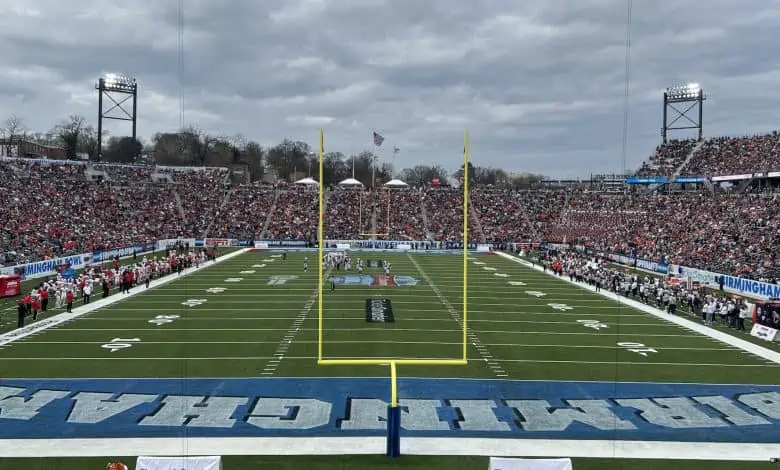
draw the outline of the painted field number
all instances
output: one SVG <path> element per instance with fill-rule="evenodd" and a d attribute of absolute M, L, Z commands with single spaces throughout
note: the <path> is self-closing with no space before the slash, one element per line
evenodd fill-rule
<path fill-rule="evenodd" d="M 195 307 L 207 302 L 207 299 L 189 299 L 184 302 L 182 302 L 182 305 L 189 307 Z"/>
<path fill-rule="evenodd" d="M 645 345 L 641 343 L 629 342 L 618 342 L 617 345 L 624 348 L 629 351 L 634 352 L 641 355 L 646 358 L 649 353 L 658 353 L 657 349 L 650 348 Z"/>
<path fill-rule="evenodd" d="M 605 324 L 597 320 L 577 320 L 577 323 L 579 323 L 586 327 L 594 329 L 598 331 L 599 330 L 603 328 L 607 328 L 609 327 Z"/>
<path fill-rule="evenodd" d="M 154 324 L 158 326 L 165 324 L 171 323 L 181 317 L 178 315 L 157 315 L 156 317 L 148 321 L 148 323 Z"/>
<path fill-rule="evenodd" d="M 568 311 L 573 310 L 573 307 L 566 305 L 568 304 L 554 303 L 550 303 L 547 305 L 554 309 L 560 311 Z"/>
<path fill-rule="evenodd" d="M 539 298 L 547 295 L 543 292 L 539 291 L 526 291 L 526 294 Z"/>
<path fill-rule="evenodd" d="M 112 353 L 119 350 L 129 348 L 138 343 L 142 341 L 140 338 L 114 338 L 108 343 L 101 345 L 101 347 L 105 349 L 109 349 Z"/>
<path fill-rule="evenodd" d="M 276 276 L 271 276 L 268 281 L 266 285 L 280 285 L 285 284 L 290 281 L 293 281 L 299 277 L 295 275 L 278 275 Z"/>

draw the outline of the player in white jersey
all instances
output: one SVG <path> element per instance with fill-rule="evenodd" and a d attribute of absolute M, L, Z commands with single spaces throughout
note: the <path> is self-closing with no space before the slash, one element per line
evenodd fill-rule
<path fill-rule="evenodd" d="M 304 259 L 304 263 L 303 267 L 304 269 L 304 273 L 308 272 L 308 257 L 305 257 Z"/>

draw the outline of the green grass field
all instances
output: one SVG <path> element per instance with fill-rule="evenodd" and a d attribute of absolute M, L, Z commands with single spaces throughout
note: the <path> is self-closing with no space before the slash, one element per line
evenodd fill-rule
<path fill-rule="evenodd" d="M 0 368 L 5 378 L 211 377 L 354 377 L 387 376 L 386 366 L 318 366 L 316 362 L 318 322 L 316 253 L 289 253 L 285 261 L 277 254 L 255 252 L 242 255 L 86 315 L 75 321 L 0 348 Z M 468 332 L 468 366 L 399 366 L 399 376 L 601 381 L 633 381 L 738 384 L 777 384 L 780 367 L 769 361 L 571 285 L 498 256 L 474 255 L 469 260 Z M 389 287 L 338 285 L 333 293 L 326 282 L 323 298 L 324 326 L 324 354 L 326 358 L 460 358 L 462 353 L 462 257 L 449 255 L 359 253 L 364 259 L 389 259 L 395 275 L 418 279 L 418 285 Z M 230 457 L 225 468 L 285 468 L 301 465 L 316 469 L 388 468 L 393 462 L 365 457 L 333 458 L 281 458 Z M 487 468 L 487 459 L 405 457 L 395 463 L 410 468 L 446 469 Z M 0 469 L 61 468 L 101 468 L 107 459 L 43 460 L 34 466 L 26 459 L 0 459 Z M 392 301 L 395 323 L 367 323 L 365 316 L 365 299 L 387 298 Z M 575 468 L 633 469 L 656 468 L 649 461 L 578 459 Z M 721 468 L 711 462 L 683 462 L 667 468 L 686 469 Z M 734 463 L 722 468 L 759 468 L 759 464 Z M 309 257 L 309 272 L 303 272 L 303 256 Z M 113 351 L 106 344 L 131 344 Z M 645 346 L 622 346 L 618 343 L 638 343 Z M 381 274 L 378 268 L 370 268 L 367 273 Z M 641 353 L 629 349 L 653 349 Z"/>

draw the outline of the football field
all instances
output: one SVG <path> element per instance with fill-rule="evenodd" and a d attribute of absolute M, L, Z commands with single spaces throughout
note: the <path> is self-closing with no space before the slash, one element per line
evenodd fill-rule
<path fill-rule="evenodd" d="M 639 398 L 709 396 L 726 397 L 739 411 L 755 419 L 744 421 L 740 442 L 752 442 L 750 436 L 765 435 L 770 443 L 778 433 L 780 403 L 767 404 L 767 397 L 778 397 L 779 363 L 659 317 L 633 308 L 495 254 L 471 253 L 468 258 L 467 318 L 463 306 L 463 254 L 353 252 L 353 259 L 361 257 L 369 266 L 360 275 L 354 269 L 325 272 L 324 291 L 322 296 L 322 356 L 329 359 L 462 359 L 466 321 L 467 366 L 398 366 L 400 401 L 407 390 L 412 399 L 424 389 L 447 399 L 445 382 L 414 382 L 417 379 L 494 379 L 465 381 L 453 399 L 493 397 L 508 400 L 496 384 L 505 382 L 526 388 L 532 396 L 512 396 L 511 398 L 553 399 L 610 399 L 647 413 Z M 56 389 L 66 384 L 70 391 L 108 392 L 108 398 L 128 391 L 149 391 L 150 383 L 141 379 L 161 380 L 160 395 L 165 395 L 166 381 L 209 379 L 188 389 L 197 396 L 242 395 L 239 386 L 225 380 L 294 378 L 329 378 L 340 381 L 345 397 L 387 400 L 388 367 L 356 365 L 322 366 L 317 364 L 319 305 L 317 252 L 246 251 L 201 270 L 147 290 L 142 285 L 132 289 L 143 292 L 84 314 L 73 320 L 0 346 L 0 412 L 4 401 L 21 390 Z M 685 428 L 687 434 L 664 434 L 634 423 L 634 427 L 648 432 L 639 440 L 732 441 L 730 436 L 706 433 L 721 426 L 711 422 Z M 24 427 L 0 435 L 3 439 L 95 437 L 91 430 L 53 426 L 50 434 L 25 435 Z M 723 404 L 698 400 L 697 407 L 709 403 L 710 411 L 695 410 L 732 426 L 737 412 Z M 611 428 L 586 419 L 574 426 L 574 435 L 539 434 L 567 439 L 601 438 L 577 427 L 584 421 L 601 433 L 630 428 L 613 425 Z M 318 385 L 305 392 L 291 384 L 277 390 L 280 396 L 319 398 Z M 126 437 L 130 424 L 103 427 L 98 437 Z M 517 414 L 525 417 L 509 427 L 527 430 L 528 412 Z M 383 260 L 390 261 L 393 271 L 389 275 L 377 265 Z M 689 410 L 674 418 L 683 423 L 696 414 Z M 124 379 L 120 387 L 101 379 Z M 496 423 L 505 424 L 512 418 L 496 417 Z M 349 412 L 332 422 L 349 421 Z M 474 428 L 475 436 L 493 429 Z M 149 385 L 144 390 L 134 390 L 138 382 Z M 751 393 L 762 394 L 753 400 L 742 397 Z M 469 422 L 469 414 L 451 419 Z M 381 425 L 370 430 L 381 437 Z M 380 382 L 359 381 L 378 376 Z"/>
<path fill-rule="evenodd" d="M 247 253 L 183 278 L 90 313 L 64 325 L 5 346 L 0 353 L 4 377 L 182 377 L 218 377 L 387 376 L 387 370 L 376 366 L 317 366 L 317 270 L 315 254 L 289 254 L 284 261 L 279 254 Z M 473 255 L 469 268 L 468 328 L 469 366 L 403 366 L 402 377 L 459 377 L 586 381 L 628 381 L 775 384 L 779 365 L 553 278 L 497 256 Z M 391 261 L 393 277 L 404 279 L 387 286 L 383 269 L 367 267 L 362 274 L 331 271 L 336 281 L 335 291 L 326 280 L 323 302 L 324 333 L 323 342 L 325 358 L 380 358 L 459 359 L 462 351 L 462 257 L 452 255 L 366 253 L 366 259 Z M 366 322 L 366 299 L 390 299 L 395 322 Z M 303 271 L 304 255 L 310 260 L 308 272 Z"/>

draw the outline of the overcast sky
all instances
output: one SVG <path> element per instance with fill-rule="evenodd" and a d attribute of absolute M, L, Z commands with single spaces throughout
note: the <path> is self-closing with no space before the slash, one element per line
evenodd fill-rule
<path fill-rule="evenodd" d="M 390 161 L 394 144 L 400 149 L 395 164 L 399 168 L 424 162 L 458 168 L 465 128 L 471 132 L 471 159 L 476 165 L 542 173 L 556 177 L 575 177 L 621 169 L 627 7 L 625 0 L 184 0 L 184 69 L 179 71 L 179 3 L 173 0 L 0 0 L 0 112 L 22 116 L 28 128 L 44 131 L 69 114 L 81 113 L 96 125 L 97 95 L 93 85 L 102 73 L 119 72 L 139 77 L 139 135 L 146 140 L 155 132 L 175 130 L 179 125 L 179 97 L 183 86 L 184 121 L 216 134 L 241 134 L 270 146 L 287 137 L 316 144 L 319 127 L 325 128 L 327 149 L 349 154 L 372 148 L 371 135 L 375 129 L 387 138 L 378 155 Z M 660 0 L 635 2 L 632 14 L 630 120 L 627 167 L 635 169 L 660 141 L 663 88 L 691 81 L 699 82 L 710 96 L 705 105 L 705 135 L 754 133 L 772 130 L 780 103 L 780 78 L 776 40 L 780 0 Z M 129 135 L 130 125 L 109 124 L 112 135 Z"/>

